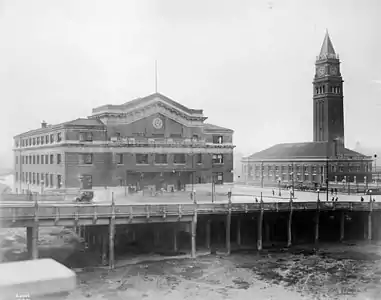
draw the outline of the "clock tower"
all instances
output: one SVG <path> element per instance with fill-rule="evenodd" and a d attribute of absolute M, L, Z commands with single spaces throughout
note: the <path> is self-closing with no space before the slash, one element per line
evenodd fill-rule
<path fill-rule="evenodd" d="M 326 142 L 333 143 L 333 141 L 339 141 L 344 147 L 344 118 L 343 95 L 343 82 L 340 71 L 340 62 L 338 54 L 335 53 L 331 40 L 327 31 L 323 42 L 319 56 L 316 59 L 316 70 L 313 85 L 313 142 Z"/>

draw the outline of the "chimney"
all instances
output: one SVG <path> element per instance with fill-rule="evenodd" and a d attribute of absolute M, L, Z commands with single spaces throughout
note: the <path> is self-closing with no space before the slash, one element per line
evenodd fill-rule
<path fill-rule="evenodd" d="M 41 124 L 41 128 L 46 128 L 47 126 L 47 125 L 46 121 L 42 121 Z"/>

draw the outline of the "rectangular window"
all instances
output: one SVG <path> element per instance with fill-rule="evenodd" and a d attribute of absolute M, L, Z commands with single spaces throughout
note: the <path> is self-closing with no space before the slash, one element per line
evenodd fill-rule
<path fill-rule="evenodd" d="M 79 141 L 82 142 L 86 141 L 86 133 L 82 132 L 80 132 L 79 135 Z"/>
<path fill-rule="evenodd" d="M 136 154 L 136 164 L 148 164 L 148 154 Z"/>
<path fill-rule="evenodd" d="M 223 182 L 223 173 L 221 172 L 217 172 L 213 173 L 213 175 L 214 183 L 218 184 L 222 184 Z"/>
<path fill-rule="evenodd" d="M 62 186 L 62 179 L 61 175 L 57 175 L 57 188 L 61 188 Z"/>
<path fill-rule="evenodd" d="M 57 164 L 61 164 L 61 154 L 57 154 Z"/>
<path fill-rule="evenodd" d="M 35 144 L 36 146 L 36 138 L 33 138 L 32 142 L 34 146 Z"/>
<path fill-rule="evenodd" d="M 36 182 L 38 186 L 40 183 L 40 176 L 39 175 L 41 174 L 37 173 L 36 176 Z"/>
<path fill-rule="evenodd" d="M 223 155 L 221 154 L 213 154 L 212 159 L 212 163 L 215 164 L 223 164 Z"/>
<path fill-rule="evenodd" d="M 93 136 L 92 132 L 80 132 L 79 135 L 79 139 L 81 142 L 88 141 L 93 141 Z"/>
<path fill-rule="evenodd" d="M 344 167 L 343 166 L 339 166 L 339 172 L 343 172 L 344 171 Z"/>
<path fill-rule="evenodd" d="M 53 187 L 53 174 L 50 174 L 50 187 Z"/>
<path fill-rule="evenodd" d="M 93 136 L 92 132 L 87 132 L 86 137 L 86 141 L 93 141 Z"/>
<path fill-rule="evenodd" d="M 61 142 L 62 136 L 61 138 L 61 133 L 57 133 L 57 142 Z"/>
<path fill-rule="evenodd" d="M 117 164 L 123 164 L 123 154 L 117 154 Z"/>
<path fill-rule="evenodd" d="M 317 172 L 317 166 L 313 166 L 313 173 L 316 174 Z"/>
<path fill-rule="evenodd" d="M 92 164 L 93 162 L 93 155 L 91 154 L 83 154 L 83 163 L 86 164 Z"/>
<path fill-rule="evenodd" d="M 54 141 L 54 134 L 50 134 L 50 143 L 53 143 Z"/>
<path fill-rule="evenodd" d="M 223 136 L 217 135 L 213 135 L 213 144 L 222 144 L 223 142 Z"/>
<path fill-rule="evenodd" d="M 45 156 L 45 164 L 49 164 L 49 156 L 47 153 Z"/>
<path fill-rule="evenodd" d="M 167 164 L 167 154 L 155 154 L 155 163 L 158 164 Z"/>
<path fill-rule="evenodd" d="M 45 143 L 48 144 L 49 142 L 49 137 L 47 134 L 45 137 Z"/>
<path fill-rule="evenodd" d="M 185 154 L 181 154 L 183 153 L 179 154 L 174 154 L 174 156 L 173 160 L 174 164 L 185 164 L 186 162 Z"/>
<path fill-rule="evenodd" d="M 16 156 L 15 159 L 15 163 L 18 164 L 18 156 Z"/>
<path fill-rule="evenodd" d="M 41 155 L 41 164 L 44 164 L 44 155 Z"/>
<path fill-rule="evenodd" d="M 54 156 L 52 153 L 50 156 L 50 164 L 53 164 L 54 162 Z"/>
<path fill-rule="evenodd" d="M 40 162 L 40 155 L 37 155 L 36 158 L 36 164 L 39 164 Z"/>
<path fill-rule="evenodd" d="M 35 184 L 36 183 L 35 178 L 36 180 L 35 174 L 33 171 L 32 176 L 32 184 Z"/>
<path fill-rule="evenodd" d="M 308 166 L 305 165 L 304 168 L 304 174 L 308 174 L 309 173 Z"/>
<path fill-rule="evenodd" d="M 195 133 L 192 137 L 192 142 L 197 142 L 199 138 L 200 137 L 196 134 Z"/>
<path fill-rule="evenodd" d="M 17 182 L 19 180 L 18 176 L 18 172 L 16 172 L 15 175 L 15 181 Z"/>
<path fill-rule="evenodd" d="M 41 145 L 45 144 L 44 143 L 44 138 L 45 137 L 41 136 Z"/>
<path fill-rule="evenodd" d="M 48 187 L 49 185 L 49 174 L 45 174 L 45 186 Z"/>
<path fill-rule="evenodd" d="M 40 137 L 37 137 L 37 145 L 41 144 L 40 143 Z"/>
<path fill-rule="evenodd" d="M 360 166 L 356 166 L 356 172 L 360 172 Z"/>
<path fill-rule="evenodd" d="M 40 178 L 41 185 L 44 185 L 44 173 L 41 173 L 41 180 Z"/>
<path fill-rule="evenodd" d="M 196 154 L 196 162 L 197 164 L 201 164 L 202 162 L 202 155 L 203 154 L 200 153 Z"/>

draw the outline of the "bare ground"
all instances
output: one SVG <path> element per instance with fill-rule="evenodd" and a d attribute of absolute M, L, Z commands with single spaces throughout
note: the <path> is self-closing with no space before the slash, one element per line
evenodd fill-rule
<path fill-rule="evenodd" d="M 78 273 L 78 288 L 69 295 L 56 298 L 69 300 L 94 299 L 174 299 L 209 299 L 275 299 L 288 300 L 311 299 L 381 299 L 381 245 L 360 243 L 348 244 L 323 245 L 317 250 L 311 245 L 300 246 L 289 250 L 281 249 L 266 250 L 259 254 L 255 251 L 240 251 L 229 256 L 211 255 L 190 259 L 170 259 L 153 262 L 145 262 L 124 266 L 122 261 L 117 262 L 119 267 L 112 271 L 92 268 Z M 62 247 L 62 238 L 58 239 L 56 235 L 40 234 L 43 238 L 39 243 L 44 245 L 44 256 L 56 258 L 67 265 L 75 266 L 81 261 L 84 266 L 97 263 L 89 254 L 77 252 L 73 247 Z M 18 236 L 15 243 L 21 248 L 25 238 L 12 231 L 13 236 Z"/>

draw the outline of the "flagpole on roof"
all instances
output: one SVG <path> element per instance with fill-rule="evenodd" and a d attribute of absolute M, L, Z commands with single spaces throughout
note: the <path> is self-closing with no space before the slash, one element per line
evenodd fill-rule
<path fill-rule="evenodd" d="M 155 60 L 155 93 L 157 93 L 158 92 L 157 87 L 157 60 Z"/>

